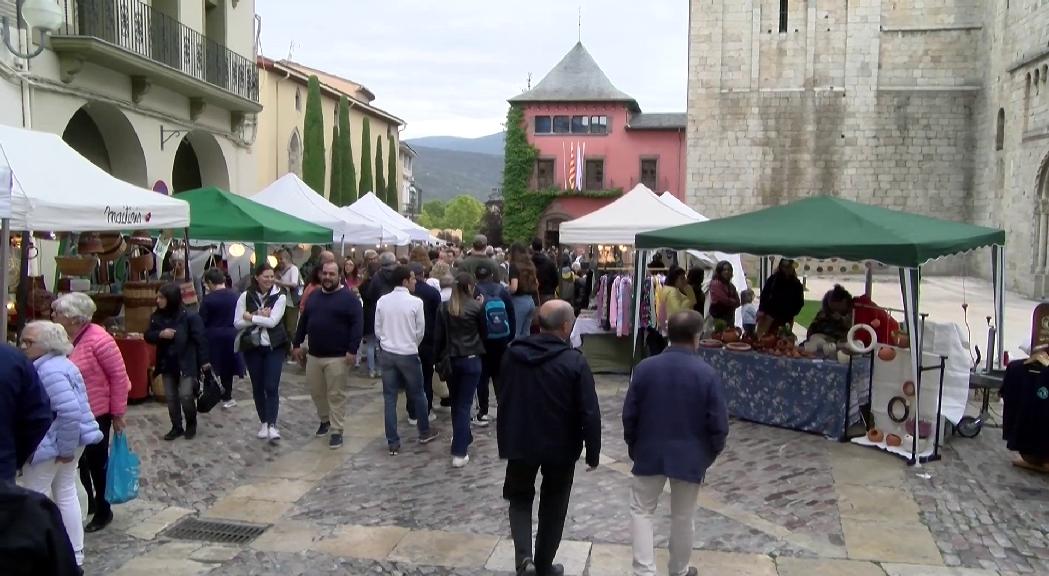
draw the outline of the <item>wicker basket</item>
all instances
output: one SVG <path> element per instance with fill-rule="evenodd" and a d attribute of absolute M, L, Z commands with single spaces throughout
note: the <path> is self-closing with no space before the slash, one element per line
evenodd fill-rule
<path fill-rule="evenodd" d="M 100 325 L 104 325 L 109 319 L 118 316 L 123 305 L 124 298 L 122 294 L 100 293 L 94 293 L 90 295 L 96 306 L 96 311 L 92 319 L 93 322 Z"/>
<path fill-rule="evenodd" d="M 57 269 L 59 273 L 65 276 L 82 277 L 91 277 L 98 263 L 97 256 L 59 256 L 55 258 Z"/>

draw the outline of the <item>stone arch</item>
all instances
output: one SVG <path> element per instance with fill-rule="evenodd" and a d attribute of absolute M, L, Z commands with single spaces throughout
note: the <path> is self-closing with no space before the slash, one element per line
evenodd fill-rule
<path fill-rule="evenodd" d="M 302 139 L 300 134 L 298 128 L 295 128 L 292 133 L 289 139 L 288 150 L 288 172 L 293 173 L 301 178 L 302 174 L 302 164 L 303 154 Z"/>
<path fill-rule="evenodd" d="M 1040 163 L 1035 184 L 1036 193 L 1034 198 L 1035 206 L 1034 214 L 1036 219 L 1033 229 L 1035 233 L 1033 250 L 1034 260 L 1034 271 L 1038 274 L 1046 274 L 1049 263 L 1049 153 L 1047 153 Z"/>
<path fill-rule="evenodd" d="M 97 166 L 113 176 L 131 184 L 148 188 L 147 167 L 145 154 L 137 133 L 129 120 L 119 108 L 110 104 L 99 102 L 89 102 L 75 111 L 63 130 L 62 137 L 64 141 Z"/>
<path fill-rule="evenodd" d="M 194 130 L 187 133 L 180 143 L 174 159 L 172 170 L 172 188 L 175 193 L 202 187 L 214 186 L 228 191 L 230 187 L 230 176 L 224 154 L 218 142 L 212 134 L 199 130 Z"/>

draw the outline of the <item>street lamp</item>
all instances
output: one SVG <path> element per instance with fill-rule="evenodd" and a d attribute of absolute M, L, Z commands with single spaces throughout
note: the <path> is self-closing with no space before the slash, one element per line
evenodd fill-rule
<path fill-rule="evenodd" d="M 16 16 L 15 27 L 21 29 L 21 20 L 26 23 L 30 32 L 34 29 L 40 29 L 40 37 L 36 50 L 30 53 L 22 53 L 18 51 L 17 47 L 12 45 L 8 20 L 6 16 L 0 19 L 0 27 L 5 45 L 10 52 L 21 58 L 28 59 L 34 58 L 42 52 L 44 47 L 44 39 L 47 34 L 57 32 L 65 21 L 65 13 L 55 0 L 15 0 L 16 8 Z"/>

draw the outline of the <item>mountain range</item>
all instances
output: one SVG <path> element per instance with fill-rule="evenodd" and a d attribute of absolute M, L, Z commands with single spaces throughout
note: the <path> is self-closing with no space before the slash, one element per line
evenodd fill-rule
<path fill-rule="evenodd" d="M 421 190 L 423 203 L 435 200 L 447 201 L 459 195 L 470 195 L 483 202 L 488 199 L 494 189 L 502 186 L 503 156 L 505 133 L 497 133 L 479 138 L 465 138 L 449 136 L 436 136 L 420 138 L 406 141 L 417 153 L 413 168 L 416 187 Z"/>

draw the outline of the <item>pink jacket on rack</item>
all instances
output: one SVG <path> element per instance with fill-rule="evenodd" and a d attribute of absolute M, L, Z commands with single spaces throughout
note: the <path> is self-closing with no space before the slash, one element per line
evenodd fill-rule
<path fill-rule="evenodd" d="M 92 323 L 85 326 L 74 339 L 75 347 L 69 358 L 80 370 L 85 383 L 89 402 L 92 412 L 96 417 L 106 415 L 123 416 L 126 411 L 128 394 L 131 384 L 122 355 L 113 337 L 102 327 Z"/>

